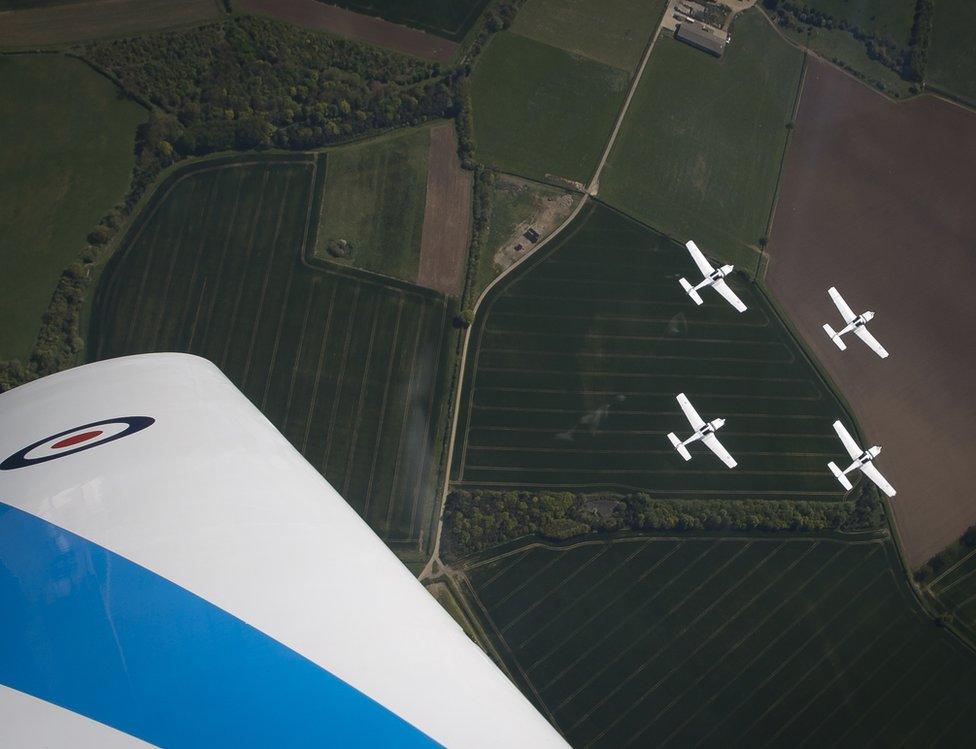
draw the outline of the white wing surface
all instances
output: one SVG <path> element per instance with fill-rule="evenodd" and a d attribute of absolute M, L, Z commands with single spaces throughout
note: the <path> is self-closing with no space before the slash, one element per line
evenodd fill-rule
<path fill-rule="evenodd" d="M 690 240 L 686 243 L 686 247 L 691 255 L 692 258 L 702 274 L 706 276 L 714 270 L 705 257 L 694 242 Z"/>
<path fill-rule="evenodd" d="M 854 331 L 856 335 L 870 347 L 880 358 L 887 358 L 889 355 L 887 351 L 865 327 L 860 327 Z"/>
<path fill-rule="evenodd" d="M 856 316 L 847 304 L 835 287 L 830 287 L 828 290 L 828 294 L 842 315 L 846 323 L 850 323 Z"/>
<path fill-rule="evenodd" d="M 703 443 L 730 468 L 736 467 L 737 463 L 722 445 L 714 434 L 709 434 L 702 439 Z"/>
<path fill-rule="evenodd" d="M 896 491 L 875 466 L 871 463 L 867 463 L 861 467 L 862 472 L 870 479 L 889 497 L 895 497 Z"/>
<path fill-rule="evenodd" d="M 692 427 L 696 431 L 706 424 L 704 421 L 693 407 L 688 399 L 682 392 L 677 395 L 677 400 L 681 408 Z"/>
<path fill-rule="evenodd" d="M 834 422 L 833 427 L 852 458 L 859 458 L 864 452 L 839 420 Z"/>
<path fill-rule="evenodd" d="M 718 279 L 713 285 L 716 290 L 740 313 L 746 311 L 747 307 L 731 289 L 723 279 Z"/>

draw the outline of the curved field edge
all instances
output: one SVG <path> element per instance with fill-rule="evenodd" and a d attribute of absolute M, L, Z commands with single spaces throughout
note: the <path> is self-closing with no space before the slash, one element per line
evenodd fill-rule
<path fill-rule="evenodd" d="M 965 728 L 959 721 L 975 700 L 973 654 L 945 631 L 934 626 L 899 574 L 896 552 L 884 536 L 709 534 L 625 534 L 554 543 L 523 540 L 468 557 L 456 564 L 453 580 L 479 618 L 491 652 L 502 659 L 520 688 L 576 746 L 616 746 L 640 740 L 658 745 L 717 744 L 716 725 L 771 746 L 806 746 L 815 736 L 831 745 L 866 745 L 874 736 L 928 737 L 935 746 L 951 746 Z"/>
<path fill-rule="evenodd" d="M 433 379 L 428 380 L 426 375 L 414 385 L 412 377 L 407 387 L 414 389 L 426 381 L 425 390 L 429 387 L 430 397 L 430 444 L 432 452 L 425 457 L 426 486 L 440 480 L 442 457 L 440 453 L 441 440 L 439 435 L 444 428 L 444 410 L 439 406 L 445 400 L 452 348 L 450 342 L 455 333 L 446 323 L 456 304 L 436 292 L 394 279 L 383 278 L 369 272 L 346 268 L 338 268 L 332 264 L 316 260 L 311 255 L 317 226 L 318 208 L 324 184 L 324 169 L 315 168 L 324 159 L 320 154 L 298 154 L 238 155 L 213 158 L 187 165 L 173 171 L 161 181 L 143 205 L 141 210 L 131 223 L 117 250 L 107 264 L 94 296 L 89 329 L 89 338 L 92 342 L 89 358 L 95 357 L 99 347 L 103 347 L 112 329 L 112 310 L 109 301 L 113 294 L 113 277 L 119 273 L 119 267 L 139 243 L 140 238 L 147 227 L 152 227 L 154 220 L 170 198 L 179 192 L 181 185 L 192 178 L 211 179 L 211 174 L 223 172 L 237 168 L 270 169 L 275 165 L 279 167 L 298 167 L 314 175 L 306 187 L 308 204 L 301 208 L 301 218 L 291 222 L 291 235 L 299 241 L 288 244 L 288 255 L 294 252 L 295 265 L 306 269 L 314 274 L 314 284 L 318 284 L 321 277 L 323 288 L 330 282 L 339 294 L 344 289 L 373 287 L 382 298 L 376 302 L 376 318 L 373 324 L 374 332 L 380 316 L 400 315 L 395 310 L 385 313 L 379 310 L 385 303 L 382 299 L 416 299 L 421 306 L 439 309 L 436 320 L 432 316 L 428 322 L 436 326 L 432 329 L 439 331 L 433 337 L 440 340 L 434 348 L 433 358 L 424 365 Z M 421 495 L 414 512 L 415 526 L 409 538 L 403 537 L 399 534 L 386 532 L 383 524 L 376 528 L 390 545 L 408 562 L 415 563 L 425 559 L 439 513 L 438 503 L 433 491 L 421 490 Z M 307 404 L 299 403 L 291 404 L 290 395 L 288 413 L 302 410 Z M 325 352 L 324 338 L 322 343 L 307 347 Z M 363 323 L 367 329 L 361 334 L 371 337 L 368 324 Z M 408 345 L 417 346 L 411 342 L 401 342 L 405 352 Z M 405 444 L 401 435 L 399 451 L 404 449 Z M 417 320 L 417 337 L 422 328 Z M 361 390 L 358 400 L 366 397 Z M 392 365 L 387 374 L 387 379 L 393 371 Z M 387 353 L 375 355 L 377 360 Z M 294 365 L 298 370 L 299 364 L 297 358 Z M 396 340 L 396 328 L 394 328 L 394 344 Z M 336 478 L 333 472 L 330 476 L 335 482 Z M 305 316 L 307 322 L 309 313 L 306 309 Z M 340 397 L 337 391 L 331 397 Z M 338 488 L 342 487 L 340 474 Z M 317 374 L 314 386 L 318 387 Z M 268 314 L 278 314 L 276 309 Z M 296 436 L 289 434 L 293 442 Z M 367 433 L 362 439 L 370 438 Z M 258 322 L 254 322 L 256 332 Z M 357 436 L 353 430 L 353 440 Z M 186 220 L 192 222 L 192 216 Z M 301 450 L 303 446 L 295 444 Z M 335 308 L 342 306 L 342 301 Z M 431 340 L 432 347 L 436 341 Z M 309 295 L 309 306 L 312 299 Z"/>

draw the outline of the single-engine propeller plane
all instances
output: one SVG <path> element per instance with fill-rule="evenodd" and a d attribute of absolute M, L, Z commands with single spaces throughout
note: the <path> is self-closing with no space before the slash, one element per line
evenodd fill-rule
<path fill-rule="evenodd" d="M 853 461 L 843 472 L 832 460 L 827 466 L 842 486 L 847 490 L 852 489 L 852 482 L 847 478 L 847 474 L 859 469 L 889 497 L 895 496 L 896 491 L 872 463 L 873 459 L 881 452 L 881 446 L 875 446 L 863 451 L 840 421 L 835 421 L 833 426 Z"/>
<path fill-rule="evenodd" d="M 889 355 L 887 351 L 867 329 L 866 324 L 875 317 L 874 311 L 868 311 L 856 316 L 834 286 L 828 289 L 828 294 L 843 317 L 846 325 L 836 333 L 829 324 L 824 324 L 823 328 L 830 338 L 843 352 L 847 347 L 842 339 L 843 335 L 852 332 L 868 345 L 880 358 L 887 358 Z"/>
<path fill-rule="evenodd" d="M 697 305 L 704 304 L 698 290 L 711 286 L 737 310 L 741 313 L 747 310 L 746 306 L 731 289 L 724 280 L 734 269 L 733 265 L 724 265 L 717 269 L 712 267 L 694 241 L 690 240 L 685 244 L 692 258 L 705 278 L 694 287 L 684 277 L 680 278 L 680 284 L 685 291 Z"/>
<path fill-rule="evenodd" d="M 720 418 L 706 423 L 696 411 L 684 393 L 679 393 L 676 397 L 680 406 L 691 426 L 696 431 L 687 439 L 682 441 L 672 432 L 667 435 L 669 440 L 685 461 L 691 460 L 691 455 L 687 448 L 688 444 L 700 440 L 730 468 L 734 468 L 737 463 L 719 441 L 714 433 L 725 424 L 725 420 Z"/>

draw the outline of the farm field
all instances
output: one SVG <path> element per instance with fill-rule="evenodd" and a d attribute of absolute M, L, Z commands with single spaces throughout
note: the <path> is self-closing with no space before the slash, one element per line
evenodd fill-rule
<path fill-rule="evenodd" d="M 422 545 L 431 519 L 437 458 L 447 308 L 442 296 L 407 284 L 377 282 L 363 274 L 305 262 L 315 203 L 321 193 L 324 164 L 298 156 L 204 162 L 177 172 L 158 190 L 102 276 L 94 304 L 89 354 L 98 359 L 151 351 L 185 351 L 209 358 L 228 376 L 387 542 L 416 548 Z"/>
<path fill-rule="evenodd" d="M 78 60 L 56 55 L 0 57 L 0 144 L 0 171 L 6 176 L 0 184 L 0 259 L 4 265 L 0 278 L 0 359 L 14 358 L 27 359 L 60 274 L 85 248 L 86 237 L 103 215 L 125 196 L 134 162 L 134 144 L 137 125 L 148 117 L 143 107 L 118 96 L 118 88 Z"/>
<path fill-rule="evenodd" d="M 221 11 L 217 0 L 90 0 L 57 5 L 45 4 L 41 7 L 20 10 L 0 11 L 0 50 L 32 49 L 44 46 L 65 45 L 105 38 L 126 36 L 180 26 L 200 24 L 218 17 Z"/>
<path fill-rule="evenodd" d="M 234 5 L 247 12 L 266 15 L 279 20 L 327 32 L 431 60 L 442 62 L 451 62 L 458 47 L 455 42 L 394 23 L 372 15 L 367 15 L 316 0 L 234 0 Z"/>
<path fill-rule="evenodd" d="M 422 29 L 457 42 L 461 41 L 490 0 L 334 0 L 334 4 L 357 12 L 371 15 L 380 16 L 390 21 Z"/>
<path fill-rule="evenodd" d="M 844 413 L 753 285 L 732 277 L 731 284 L 751 309 L 740 316 L 715 294 L 706 292 L 704 306 L 696 307 L 680 288 L 677 277 L 697 272 L 684 248 L 607 207 L 588 205 L 562 235 L 495 287 L 482 305 L 473 329 L 460 408 L 453 478 L 458 485 L 471 487 L 645 490 L 657 498 L 839 499 L 843 493 L 826 468 L 827 461 L 843 456 L 830 423 Z M 730 472 L 701 445 L 691 447 L 695 459 L 686 465 L 667 440 L 666 433 L 691 431 L 674 397 L 683 390 L 706 418 L 727 417 L 720 439 L 740 463 Z"/>
<path fill-rule="evenodd" d="M 479 58 L 472 78 L 471 91 L 477 159 L 509 172 L 546 181 L 571 181 L 583 184 L 590 179 L 611 131 L 628 83 L 628 75 L 619 70 L 507 31 L 495 34 Z"/>
<path fill-rule="evenodd" d="M 424 127 L 329 150 L 325 158 L 327 168 L 315 254 L 319 258 L 415 282 L 418 274 L 425 205 L 430 128 Z M 344 238 L 354 247 L 350 258 L 335 258 L 326 251 L 327 243 Z"/>
<path fill-rule="evenodd" d="M 511 29 L 518 34 L 581 55 L 630 73 L 635 69 L 667 5 L 666 0 L 534 0 L 529 0 L 518 13 Z"/>
<path fill-rule="evenodd" d="M 962 559 L 926 585 L 926 591 L 954 616 L 956 624 L 972 639 L 976 639 L 976 552 L 971 552 Z"/>
<path fill-rule="evenodd" d="M 600 180 L 600 198 L 683 242 L 692 237 L 707 252 L 753 273 L 756 265 L 758 244 L 765 233 L 774 195 L 805 55 L 782 40 L 757 9 L 737 15 L 731 31 L 734 41 L 719 60 L 666 36 L 658 40 Z"/>
<path fill-rule="evenodd" d="M 828 65 L 811 60 L 786 163 L 769 246 L 766 285 L 850 404 L 867 440 L 884 447 L 878 466 L 899 492 L 890 505 L 908 560 L 916 568 L 959 537 L 976 519 L 976 501 L 971 492 L 976 446 L 970 435 L 976 412 L 971 372 L 976 371 L 976 350 L 957 342 L 976 339 L 976 322 L 966 295 L 945 292 L 976 280 L 971 238 L 976 234 L 976 217 L 972 210 L 972 164 L 976 162 L 976 114 L 930 96 L 895 104 Z M 852 308 L 877 312 L 871 330 L 892 354 L 883 362 L 864 346 L 854 345 L 842 353 L 824 335 L 821 324 L 840 320 L 825 291 L 835 283 Z"/>
<path fill-rule="evenodd" d="M 939 0 L 935 4 L 932 32 L 929 45 L 926 78 L 928 82 L 966 100 L 976 107 L 976 45 L 969 30 L 976 27 L 976 4 L 966 0 Z"/>
<path fill-rule="evenodd" d="M 469 561 L 463 568 L 483 620 L 524 692 L 545 712 L 574 747 L 761 746 L 765 747 L 962 746 L 969 742 L 968 716 L 976 703 L 976 658 L 923 614 L 904 583 L 890 542 L 875 539 L 856 542 L 797 536 L 753 538 L 634 537 L 608 542 L 600 539 L 557 548 L 536 543 Z"/>

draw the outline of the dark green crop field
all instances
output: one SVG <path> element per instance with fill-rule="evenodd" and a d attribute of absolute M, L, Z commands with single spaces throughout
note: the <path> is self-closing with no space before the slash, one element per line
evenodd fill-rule
<path fill-rule="evenodd" d="M 976 704 L 976 658 L 923 614 L 902 580 L 891 543 L 880 539 L 855 542 L 805 537 L 708 539 L 636 537 L 609 542 L 597 540 L 556 548 L 535 543 L 468 564 L 466 572 L 476 603 L 497 649 L 525 693 L 540 706 L 575 748 L 644 746 L 665 747 L 949 747 L 970 745 L 969 715 Z"/>
<path fill-rule="evenodd" d="M 311 246 L 317 195 L 321 194 L 323 167 L 308 157 L 197 164 L 176 174 L 159 189 L 101 279 L 94 305 L 90 350 L 98 359 L 152 351 L 186 351 L 211 359 L 245 393 L 386 541 L 417 543 L 426 533 L 431 517 L 440 409 L 447 309 L 442 296 L 412 286 L 378 283 L 367 275 L 306 263 L 306 248 Z"/>
<path fill-rule="evenodd" d="M 936 578 L 926 586 L 927 591 L 953 615 L 957 624 L 967 632 L 976 641 L 976 553 L 971 553 Z"/>
<path fill-rule="evenodd" d="M 472 76 L 471 93 L 476 152 L 480 161 L 498 166 L 501 170 L 545 181 L 560 179 L 586 183 L 593 174 L 626 93 L 628 74 L 620 70 L 508 31 L 495 34 L 479 58 Z"/>
<path fill-rule="evenodd" d="M 477 19 L 489 0 L 334 0 L 333 4 L 368 15 L 379 16 L 393 22 L 416 27 L 454 41 L 460 42 Z"/>
<path fill-rule="evenodd" d="M 733 42 L 718 60 L 670 37 L 662 37 L 656 44 L 600 180 L 601 199 L 675 237 L 695 240 L 703 249 L 752 271 L 755 267 L 757 249 L 767 227 L 805 55 L 781 39 L 758 10 L 749 10 L 737 16 L 732 28 Z"/>
<path fill-rule="evenodd" d="M 678 285 L 679 276 L 695 279 L 696 269 L 684 248 L 607 207 L 586 207 L 561 237 L 494 288 L 479 311 L 469 348 L 455 455 L 454 479 L 461 485 L 496 487 L 646 490 L 659 498 L 840 499 L 840 488 L 825 467 L 828 460 L 843 457 L 830 423 L 844 413 L 752 284 L 733 279 L 732 286 L 751 309 L 740 316 L 712 290 L 704 290 L 705 305 L 697 308 Z M 705 419 L 728 418 L 718 437 L 740 464 L 730 472 L 703 446 L 692 445 L 693 461 L 685 464 L 665 437 L 672 430 L 687 437 L 691 430 L 674 397 L 683 390 Z"/>
<path fill-rule="evenodd" d="M 976 106 L 976 42 L 971 31 L 976 25 L 976 4 L 970 0 L 936 0 L 926 73 L 926 80 L 968 101 L 972 105 Z"/>

